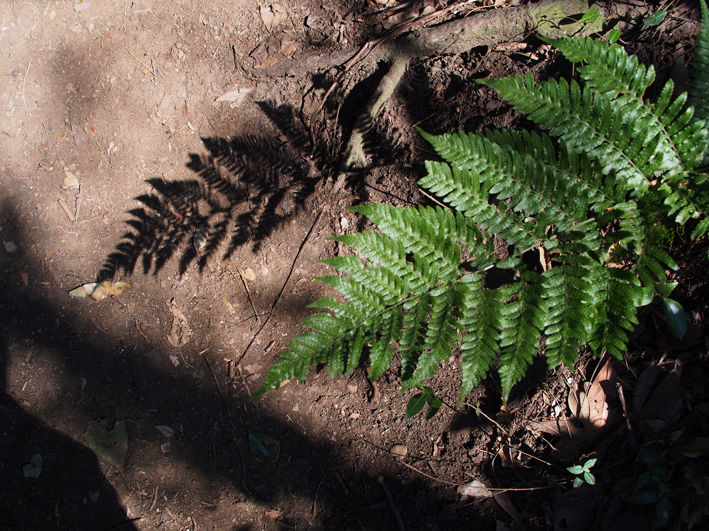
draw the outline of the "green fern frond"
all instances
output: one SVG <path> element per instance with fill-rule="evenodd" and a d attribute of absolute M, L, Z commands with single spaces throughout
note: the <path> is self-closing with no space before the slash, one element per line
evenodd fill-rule
<path fill-rule="evenodd" d="M 512 388 L 524 375 L 539 347 L 539 341 L 544 325 L 544 315 L 546 311 L 546 304 L 542 297 L 542 283 L 539 275 L 533 272 L 525 272 L 519 282 L 514 283 L 503 290 L 503 299 L 507 300 L 501 311 L 501 331 L 499 341 L 500 354 L 498 371 L 500 378 L 503 396 L 506 400 Z"/>
<path fill-rule="evenodd" d="M 700 0 L 701 12 L 701 28 L 697 38 L 694 53 L 694 59 L 692 71 L 692 79 L 690 89 L 690 103 L 695 107 L 695 117 L 700 120 L 709 121 L 709 102 L 706 96 L 709 92 L 709 12 L 705 0 Z"/>
<path fill-rule="evenodd" d="M 371 379 L 387 370 L 398 351 L 403 389 L 422 385 L 458 350 L 462 375 L 458 404 L 496 367 L 505 401 L 537 354 L 544 354 L 549 367 L 574 364 L 583 345 L 597 355 L 607 353 L 621 358 L 637 320 L 637 309 L 666 287 L 666 270 L 678 267 L 664 248 L 669 229 L 660 224 L 669 218 L 681 225 L 694 218 L 693 239 L 709 231 L 709 178 L 697 168 L 707 145 L 707 130 L 686 105 L 686 94 L 674 98 L 672 82 L 666 83 L 654 105 L 646 99 L 645 90 L 654 80 L 654 71 L 620 48 L 589 39 L 549 40 L 579 67 L 581 83 L 551 80 L 536 85 L 530 76 L 481 81 L 496 90 L 511 105 L 548 129 L 548 135 L 492 130 L 480 133 L 433 135 L 422 132 L 442 160 L 426 162 L 427 173 L 418 184 L 440 198 L 448 208 L 365 205 L 351 209 L 369 219 L 379 230 L 333 237 L 357 253 L 324 261 L 340 274 L 321 278 L 344 298 L 325 297 L 310 305 L 329 313 L 316 313 L 303 322 L 311 330 L 294 337 L 271 369 L 258 392 L 265 392 L 289 378 L 305 379 L 310 365 L 326 362 L 333 378 L 349 374 L 366 359 Z M 709 32 L 699 37 L 705 44 L 694 65 L 708 70 Z M 492 284 L 490 270 L 507 270 L 504 282 Z M 505 257 L 494 254 L 493 241 L 506 243 Z M 529 261 L 539 253 L 539 264 Z"/>
<path fill-rule="evenodd" d="M 485 277 L 481 272 L 464 275 L 461 279 L 461 284 L 465 289 L 461 305 L 461 313 L 460 324 L 465 333 L 460 347 L 462 378 L 458 402 L 459 406 L 469 393 L 488 373 L 498 354 L 499 332 L 502 328 L 501 313 L 502 303 L 500 291 L 485 288 Z"/>

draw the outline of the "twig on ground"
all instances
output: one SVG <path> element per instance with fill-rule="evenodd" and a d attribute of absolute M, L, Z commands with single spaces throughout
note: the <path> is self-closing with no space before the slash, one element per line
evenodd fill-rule
<path fill-rule="evenodd" d="M 398 527 L 400 531 L 405 531 L 405 527 L 401 515 L 396 506 L 392 495 L 387 486 L 385 485 L 383 477 L 378 477 L 378 482 L 383 490 L 388 503 L 394 515 L 397 522 Z"/>
<path fill-rule="evenodd" d="M 328 468 L 323 475 L 317 487 L 313 502 L 311 516 L 315 516 L 317 512 L 317 498 L 321 487 L 328 473 L 331 469 L 332 468 Z"/>
<path fill-rule="evenodd" d="M 148 512 L 153 512 L 151 511 L 155 508 L 157 501 L 158 491 L 159 487 L 160 486 L 156 485 L 154 491 L 153 498 L 148 510 Z"/>
<path fill-rule="evenodd" d="M 57 202 L 67 216 L 71 222 L 74 222 L 75 220 L 74 214 L 72 214 L 63 198 L 59 198 Z"/>
<path fill-rule="evenodd" d="M 239 275 L 246 292 L 248 300 L 252 308 L 253 313 L 257 324 L 259 324 L 259 315 L 256 309 L 251 296 L 249 288 L 243 275 L 239 269 Z M 229 266 L 227 269 L 236 280 L 236 276 Z"/>
<path fill-rule="evenodd" d="M 320 210 L 305 237 L 301 243 L 291 265 L 290 269 L 286 278 L 282 285 L 280 290 L 271 307 L 268 315 L 262 324 L 252 337 L 251 339 L 240 355 L 233 362 L 238 365 L 244 357 L 261 332 L 270 320 L 273 315 L 274 311 L 282 296 L 286 286 L 291 278 L 296 263 L 304 247 L 315 228 L 322 215 L 325 210 Z"/>
<path fill-rule="evenodd" d="M 464 485 L 463 483 L 455 482 L 450 481 L 435 477 L 426 473 L 402 460 L 401 459 L 400 463 L 417 473 L 434 481 L 449 485 L 458 487 Z"/>
<path fill-rule="evenodd" d="M 23 78 L 22 91 L 22 99 L 26 115 L 27 122 L 29 122 L 29 115 L 28 108 L 26 102 L 26 94 L 25 96 L 26 88 L 26 82 L 29 71 L 32 63 L 32 59 L 29 60 L 25 74 Z"/>
<path fill-rule="evenodd" d="M 137 319 L 134 320 L 136 328 L 142 337 L 150 344 L 150 340 L 142 330 L 139 324 Z"/>
<path fill-rule="evenodd" d="M 233 440 L 237 447 L 239 454 L 242 471 L 242 486 L 249 495 L 251 493 L 246 485 L 246 480 L 247 478 L 244 457 L 239 441 L 234 424 L 233 417 L 225 396 L 218 382 L 216 375 L 206 354 L 209 349 L 207 348 L 200 352 L 212 376 L 214 382 L 219 394 L 228 419 L 229 419 L 229 425 Z"/>

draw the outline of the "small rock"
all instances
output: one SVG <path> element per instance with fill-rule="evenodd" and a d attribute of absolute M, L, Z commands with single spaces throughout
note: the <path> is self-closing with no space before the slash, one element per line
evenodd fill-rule
<path fill-rule="evenodd" d="M 11 254 L 16 252 L 18 249 L 17 245 L 14 242 L 10 241 L 4 241 L 4 246 L 7 252 Z"/>
<path fill-rule="evenodd" d="M 391 447 L 390 452 L 392 454 L 400 457 L 404 457 L 407 455 L 408 451 L 407 447 L 403 445 L 395 445 Z"/>
<path fill-rule="evenodd" d="M 22 467 L 23 475 L 25 478 L 34 479 L 38 479 L 42 473 L 43 465 L 43 459 L 42 454 L 38 453 L 33 455 L 29 462 Z"/>
<path fill-rule="evenodd" d="M 320 30 L 324 27 L 324 23 L 323 19 L 315 15 L 308 15 L 305 20 L 305 26 L 311 29 Z"/>

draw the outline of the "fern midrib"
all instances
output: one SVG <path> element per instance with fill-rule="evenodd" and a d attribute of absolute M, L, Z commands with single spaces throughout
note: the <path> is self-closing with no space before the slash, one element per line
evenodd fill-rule
<path fill-rule="evenodd" d="M 616 95 L 611 99 L 611 103 L 622 94 L 630 97 L 635 105 L 635 110 L 642 110 L 643 114 L 640 119 L 641 120 L 646 117 L 649 117 L 653 123 L 661 132 L 661 142 L 665 147 L 669 147 L 672 152 L 675 164 L 681 168 L 680 174 L 688 171 L 674 142 L 666 127 L 655 113 L 651 112 L 654 107 L 647 104 L 643 101 L 642 95 L 639 95 L 628 87 L 617 91 Z M 604 68 L 608 75 L 621 86 L 625 86 L 624 81 L 615 74 L 615 71 Z M 675 173 L 667 170 L 664 173 L 668 175 Z M 605 63 L 599 63 L 596 65 L 606 67 Z"/>
<path fill-rule="evenodd" d="M 557 137 L 562 136 L 565 132 L 557 132 L 560 127 L 567 129 L 569 128 L 568 124 L 575 122 L 582 125 L 585 129 L 592 132 L 608 146 L 612 147 L 613 151 L 620 154 L 627 165 L 633 169 L 635 174 L 641 177 L 649 187 L 650 180 L 640 168 L 624 150 L 618 148 L 616 142 L 610 139 L 597 128 L 592 125 L 587 119 L 576 110 L 571 115 L 571 110 L 562 107 L 560 99 L 544 97 L 543 91 L 538 86 L 534 86 L 536 90 L 531 93 L 526 90 L 522 92 L 523 96 L 533 101 L 537 101 L 534 109 L 521 111 L 526 115 L 530 115 L 544 108 L 552 108 L 556 109 L 558 115 L 564 114 L 570 117 L 560 121 L 558 126 L 552 127 L 542 124 L 548 129 L 552 135 Z M 589 150 L 583 149 L 579 151 L 566 139 L 567 146 L 579 155 L 584 155 L 596 157 Z M 630 192 L 632 196 L 633 191 L 626 188 L 626 193 Z M 515 91 L 520 91 L 516 86 Z M 612 173 L 618 173 L 614 169 Z M 583 104 L 579 101 L 579 106 Z M 600 161 L 602 166 L 604 161 Z M 599 148 L 594 148 L 594 151 Z"/>

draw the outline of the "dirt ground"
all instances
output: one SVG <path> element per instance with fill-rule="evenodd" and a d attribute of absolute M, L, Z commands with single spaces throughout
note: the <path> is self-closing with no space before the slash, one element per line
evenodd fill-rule
<path fill-rule="evenodd" d="M 345 381 L 330 382 L 326 370 L 313 371 L 305 386 L 290 382 L 280 390 L 249 401 L 280 349 L 298 332 L 309 303 L 332 292 L 312 277 L 330 273 L 320 260 L 346 251 L 326 238 L 361 228 L 361 221 L 345 207 L 364 201 L 384 201 L 402 205 L 426 202 L 415 185 L 429 150 L 415 134 L 414 124 L 435 133 L 492 126 L 519 127 L 527 123 L 472 79 L 528 71 L 540 78 L 570 71 L 560 59 L 533 39 L 514 47 L 484 48 L 457 56 L 424 58 L 412 63 L 401 86 L 367 136 L 373 168 L 338 181 L 345 142 L 360 109 L 382 75 L 379 69 L 353 68 L 331 94 L 332 73 L 297 69 L 307 57 L 325 57 L 386 33 L 389 12 L 370 2 L 148 1 L 5 1 L 0 12 L 0 429 L 0 529 L 586 529 L 623 529 L 651 522 L 655 506 L 628 502 L 636 478 L 651 466 L 640 449 L 698 441 L 707 436 L 706 345 L 706 251 L 686 244 L 678 234 L 684 284 L 681 296 L 690 317 L 690 333 L 683 343 L 670 342 L 652 310 L 645 315 L 626 364 L 616 364 L 618 378 L 631 389 L 650 370 L 642 411 L 654 400 L 665 405 L 642 417 L 667 421 L 651 434 L 626 431 L 622 422 L 603 435 L 567 437 L 539 424 L 564 413 L 572 386 L 594 383 L 598 361 L 583 356 L 578 368 L 548 374 L 542 360 L 516 389 L 507 410 L 500 410 L 499 385 L 492 378 L 474 391 L 460 411 L 446 405 L 434 419 L 404 418 L 411 391 L 402 395 L 395 370 L 370 383 L 361 368 Z M 664 2 L 672 14 L 663 25 L 633 35 L 645 59 L 682 85 L 691 60 L 699 13 L 691 3 Z M 126 280 L 131 287 L 102 301 L 72 297 L 70 290 L 98 279 Z M 573 488 L 566 467 L 591 454 L 600 456 L 596 487 Z M 664 479 L 702 487 L 665 496 L 681 510 L 686 496 L 704 498 L 707 475 L 688 478 L 682 466 Z M 429 383 L 448 405 L 455 402 L 458 373 L 453 362 Z M 485 498 L 460 496 L 457 488 L 474 480 L 501 490 Z M 415 10 L 445 8 L 444 2 L 412 4 Z"/>

